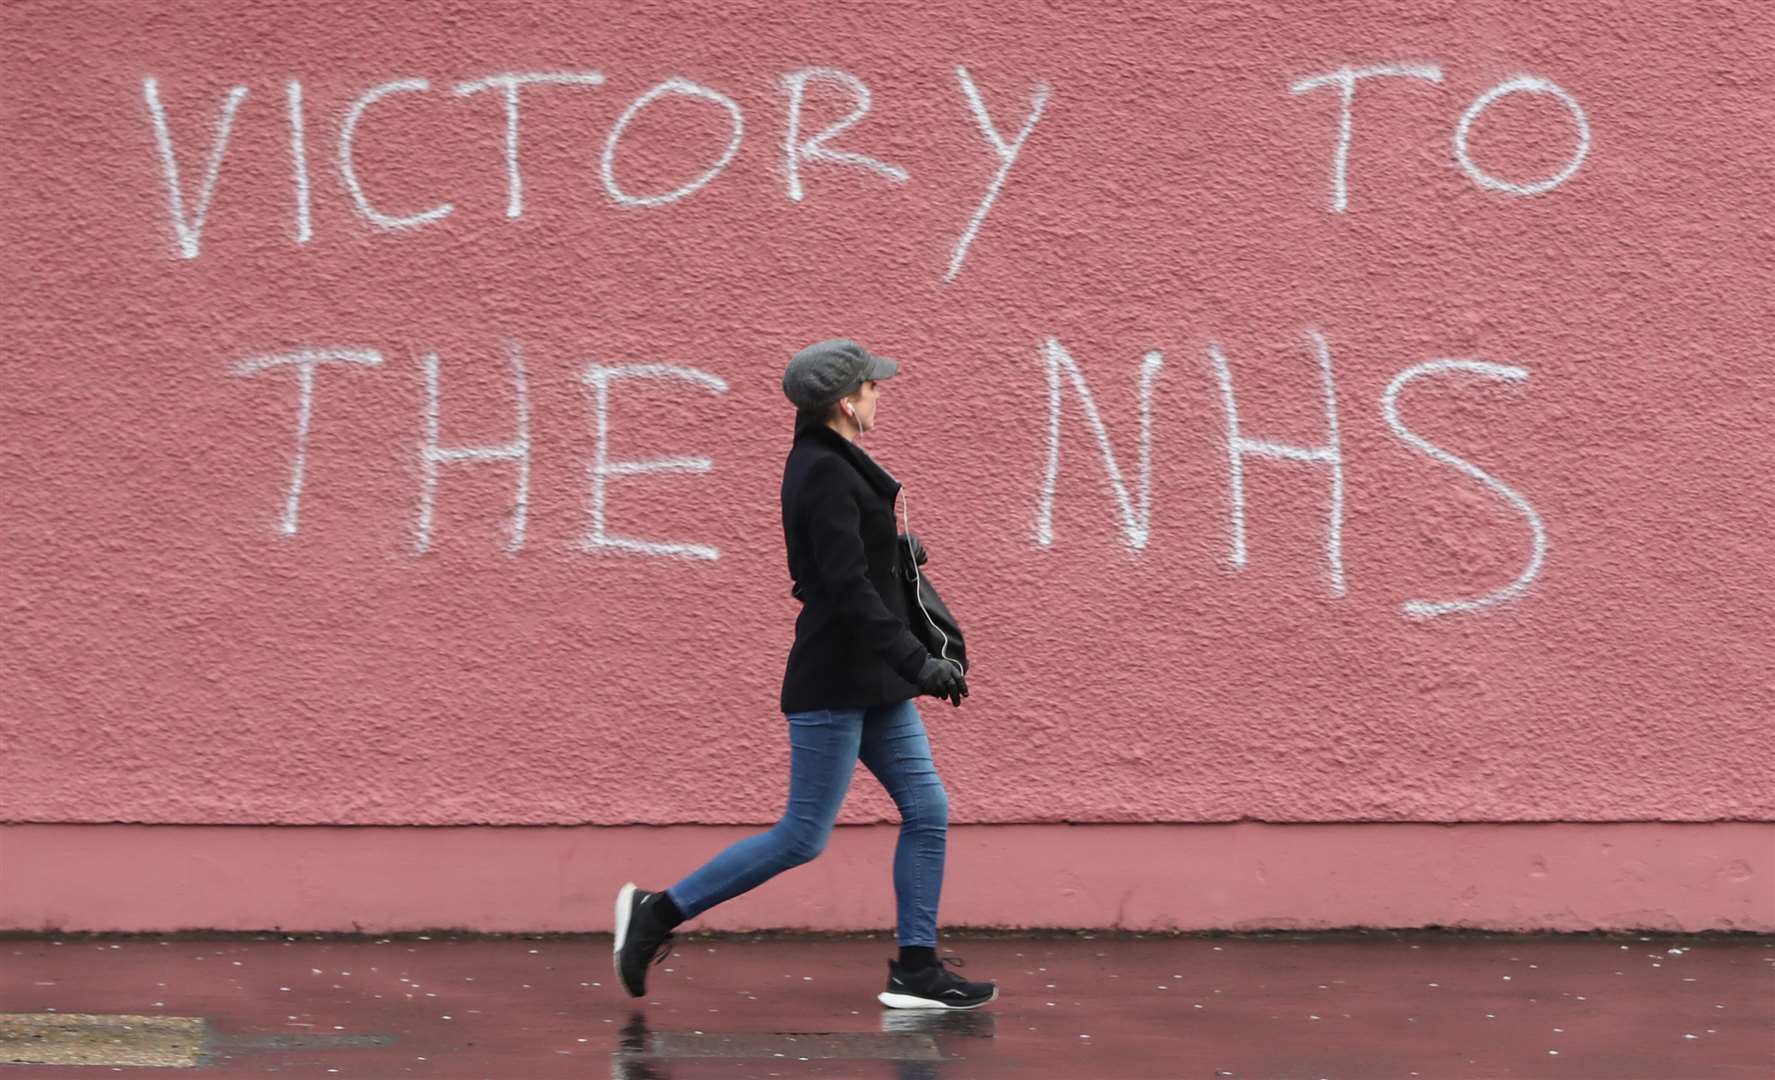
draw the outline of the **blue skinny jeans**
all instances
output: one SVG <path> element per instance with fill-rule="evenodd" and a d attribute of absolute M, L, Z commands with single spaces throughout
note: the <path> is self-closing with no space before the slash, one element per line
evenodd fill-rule
<path fill-rule="evenodd" d="M 782 819 L 768 831 L 738 841 L 666 891 L 687 919 L 760 885 L 781 872 L 816 858 L 827 844 L 858 760 L 865 764 L 892 797 L 902 817 L 893 870 L 897 915 L 898 945 L 937 947 L 937 914 L 945 864 L 948 805 L 946 792 L 934 767 L 927 733 L 913 700 L 865 709 L 835 709 L 787 714 L 791 747 L 791 771 L 788 804 Z"/>

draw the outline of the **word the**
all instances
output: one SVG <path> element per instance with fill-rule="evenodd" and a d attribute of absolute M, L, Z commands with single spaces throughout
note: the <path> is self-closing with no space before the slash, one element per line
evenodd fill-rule
<path fill-rule="evenodd" d="M 608 457 L 611 385 L 627 380 L 685 381 L 717 394 L 728 391 L 725 380 L 696 368 L 667 364 L 607 366 L 591 362 L 580 373 L 592 395 L 596 450 L 591 466 L 592 522 L 581 546 L 588 550 L 611 549 L 649 555 L 676 556 L 715 560 L 719 550 L 707 545 L 612 536 L 606 528 L 605 513 L 609 480 L 661 472 L 709 472 L 714 465 L 707 458 L 669 458 L 611 462 Z M 440 397 L 440 357 L 429 353 L 421 359 L 426 384 L 422 439 L 418 450 L 421 486 L 414 550 L 421 553 L 430 549 L 436 489 L 441 468 L 451 465 L 486 463 L 510 465 L 514 471 L 514 502 L 507 551 L 516 552 L 524 546 L 530 479 L 530 414 L 522 350 L 516 343 L 509 344 L 509 357 L 514 387 L 516 435 L 509 443 L 492 446 L 445 446 L 441 440 Z M 295 370 L 298 390 L 294 448 L 290 480 L 279 525 L 280 533 L 294 537 L 299 531 L 306 461 L 318 372 L 327 365 L 382 366 L 382 353 L 363 347 L 326 347 L 302 349 L 246 359 L 234 365 L 235 375 L 250 376 L 286 368 Z"/>

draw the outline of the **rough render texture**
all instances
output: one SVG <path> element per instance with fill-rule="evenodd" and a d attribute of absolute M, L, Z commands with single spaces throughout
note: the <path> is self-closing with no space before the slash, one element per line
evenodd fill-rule
<path fill-rule="evenodd" d="M 2 821 L 353 824 L 758 823 L 780 811 L 787 754 L 775 690 L 793 619 L 775 499 L 790 417 L 776 385 L 785 356 L 810 339 L 845 333 L 903 361 L 867 447 L 908 484 L 911 517 L 978 662 L 966 708 L 926 708 L 958 822 L 1768 821 L 1775 813 L 1770 277 L 1767 36 L 1744 5 L 1368 3 L 1265 7 L 753 4 L 624 6 L 298 3 L 10 5 L 5 13 L 4 388 L 0 434 Z M 608 137 L 632 102 L 674 76 L 727 94 L 744 121 L 732 161 L 695 193 L 661 205 L 618 205 L 601 174 Z M 1590 140 L 1575 173 L 1539 195 L 1485 188 L 1456 159 L 1456 127 L 1481 94 L 1523 73 L 1554 82 L 1582 109 Z M 665 194 L 700 175 L 730 146 L 731 114 L 714 100 L 675 94 L 636 113 L 616 144 L 611 178 L 628 195 Z M 1557 174 L 1579 151 L 1574 115 L 1553 93 L 1512 93 L 1484 108 L 1466 131 L 1475 170 L 1524 184 Z M 872 92 L 870 112 L 829 144 L 905 172 L 807 158 L 788 197 L 785 74 L 823 65 L 854 73 Z M 587 365 L 675 364 L 721 380 L 627 379 L 608 392 L 606 461 L 707 457 L 712 470 L 609 478 L 605 535 L 711 546 L 715 560 L 589 548 L 600 425 Z M 1310 449 L 1328 443 L 1315 331 L 1331 359 L 1343 473 L 1340 595 L 1328 551 L 1333 473 L 1326 462 L 1243 456 L 1246 563 L 1235 566 L 1227 417 L 1210 347 L 1226 357 L 1243 436 Z M 440 465 L 427 550 L 420 552 L 427 354 L 441 358 L 441 445 L 495 447 L 515 438 L 512 343 L 525 366 L 529 472 L 522 547 L 510 552 L 517 469 L 510 460 Z M 1401 438 L 1382 412 L 1394 376 L 1438 357 L 1520 368 L 1526 379 L 1445 372 L 1413 381 L 1398 397 L 1404 426 L 1521 495 L 1545 527 L 1545 558 L 1526 588 L 1480 611 L 1412 618 L 1407 601 L 1485 598 L 1524 574 L 1536 543 L 1529 517 L 1496 489 Z M 374 349 L 381 361 L 317 370 L 295 532 L 284 532 L 298 439 L 299 368 L 241 365 L 302 349 Z M 521 216 L 511 218 L 503 90 L 455 94 L 456 85 L 505 73 L 596 71 L 605 82 L 520 91 Z M 149 78 L 193 225 L 228 92 L 244 87 L 190 259 L 174 222 Z M 1435 65 L 1441 78 L 1366 78 L 1355 89 L 1341 213 L 1334 206 L 1341 91 L 1296 81 L 1375 63 Z M 339 167 L 341 126 L 372 87 L 419 77 L 432 87 L 369 102 L 356 126 L 352 163 L 368 204 L 394 218 L 449 205 L 434 221 L 384 229 L 358 211 Z M 1047 86 L 1045 105 L 953 277 L 957 248 L 1000 166 L 957 67 L 1007 143 Z M 851 111 L 846 84 L 814 80 L 802 103 L 803 141 Z M 310 233 L 301 240 L 289 83 L 300 82 Z M 1154 350 L 1149 481 L 1142 462 L 1141 359 Z M 881 792 L 861 783 L 844 821 L 892 818 Z M 1039 525 L 1056 436 L 1049 543 Z"/>

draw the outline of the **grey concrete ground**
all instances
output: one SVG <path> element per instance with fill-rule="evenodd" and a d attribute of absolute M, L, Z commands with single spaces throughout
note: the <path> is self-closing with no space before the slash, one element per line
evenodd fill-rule
<path fill-rule="evenodd" d="M 932 1014 L 885 1010 L 875 1003 L 892 949 L 886 937 L 688 937 L 652 975 L 647 999 L 628 999 L 611 977 L 609 937 L 480 938 L 434 934 L 394 938 L 8 936 L 0 945 L 0 1080 L 40 1080 L 101 1075 L 534 1080 L 865 1077 L 892 1080 L 1201 1078 L 1205 1080 L 1391 1080 L 1465 1078 L 1536 1080 L 1767 1080 L 1775 1075 L 1775 938 L 1743 936 L 1503 936 L 1376 933 L 1166 937 L 1094 935 L 951 936 L 943 950 L 966 958 L 965 974 L 999 980 L 1001 1000 L 975 1013 Z"/>

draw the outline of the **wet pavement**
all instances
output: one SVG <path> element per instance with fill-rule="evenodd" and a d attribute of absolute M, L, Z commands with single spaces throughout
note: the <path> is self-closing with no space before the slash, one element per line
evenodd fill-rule
<path fill-rule="evenodd" d="M 861 1077 L 887 1080 L 1223 1078 L 1238 1080 L 1389 1080 L 1461 1078 L 1692 1080 L 1775 1078 L 1775 938 L 1748 936 L 1512 936 L 1417 932 L 1163 937 L 1080 935 L 949 937 L 942 951 L 966 957 L 965 975 L 999 980 L 1001 1000 L 977 1012 L 936 1014 L 886 1010 L 875 1003 L 892 949 L 886 937 L 687 937 L 651 976 L 648 999 L 628 999 L 610 974 L 610 937 L 0 936 L 0 1080 L 116 1075 L 531 1080 Z"/>

